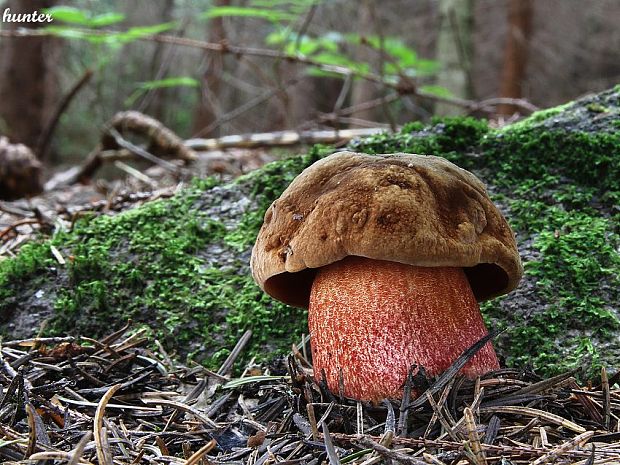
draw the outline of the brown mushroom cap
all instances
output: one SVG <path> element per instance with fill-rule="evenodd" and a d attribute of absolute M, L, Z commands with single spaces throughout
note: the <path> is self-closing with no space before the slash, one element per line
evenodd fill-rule
<path fill-rule="evenodd" d="M 352 255 L 429 267 L 463 267 L 478 301 L 507 293 L 516 287 L 523 272 L 513 232 L 500 212 L 490 199 L 481 181 L 469 172 L 440 157 L 411 154 L 370 155 L 348 152 L 339 152 L 322 159 L 303 171 L 268 209 L 252 253 L 251 266 L 254 279 L 262 289 L 276 299 L 295 306 L 307 307 L 312 283 L 316 269 Z"/>

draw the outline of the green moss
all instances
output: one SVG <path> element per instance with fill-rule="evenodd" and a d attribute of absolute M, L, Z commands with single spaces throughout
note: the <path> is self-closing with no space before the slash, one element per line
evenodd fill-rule
<path fill-rule="evenodd" d="M 600 104 L 596 103 L 591 103 L 585 107 L 589 110 L 588 111 L 596 113 L 605 113 L 609 111 L 610 110 L 606 107 Z"/>
<path fill-rule="evenodd" d="M 212 220 L 194 208 L 194 204 L 204 190 L 214 186 L 214 181 L 200 181 L 174 198 L 166 201 L 156 201 L 113 217 L 103 216 L 78 222 L 73 232 L 56 235 L 51 242 L 67 258 L 66 284 L 59 289 L 54 305 L 56 314 L 48 326 L 48 333 L 69 332 L 97 337 L 121 325 L 130 318 L 138 323 L 150 323 L 154 335 L 169 347 L 215 368 L 228 353 L 222 347 L 231 348 L 246 328 L 254 330 L 253 344 L 247 356 L 252 356 L 267 348 L 276 349 L 290 346 L 290 338 L 299 336 L 305 325 L 304 311 L 271 304 L 247 274 L 239 275 L 237 270 L 248 266 L 240 262 L 226 270 L 209 267 L 199 252 L 231 235 L 223 224 Z M 0 313 L 10 312 L 11 296 L 20 285 L 22 279 L 42 274 L 52 278 L 59 266 L 50 255 L 50 242 L 25 246 L 18 260 L 3 261 L 0 267 Z M 242 221 L 245 235 L 239 242 L 247 245 L 256 233 L 257 221 L 246 219 Z M 290 165 L 286 162 L 280 165 L 281 176 L 290 176 Z M 269 318 L 270 312 L 277 312 L 277 318 Z"/>
<path fill-rule="evenodd" d="M 401 152 L 441 156 L 465 168 L 472 168 L 475 164 L 475 158 L 471 156 L 483 137 L 489 129 L 486 121 L 467 117 L 447 117 L 445 118 L 433 118 L 431 124 L 426 126 L 418 122 L 409 123 L 403 127 L 401 131 L 395 134 L 380 134 L 352 142 L 348 147 L 352 150 L 373 154 Z"/>
<path fill-rule="evenodd" d="M 248 184 L 252 186 L 250 195 L 257 206 L 253 211 L 247 213 L 242 217 L 238 227 L 226 235 L 225 242 L 240 252 L 252 245 L 261 226 L 265 212 L 271 203 L 280 196 L 283 191 L 301 171 L 322 157 L 334 152 L 331 147 L 317 145 L 306 154 L 300 156 L 287 158 L 277 162 L 268 164 L 260 170 L 241 177 L 237 180 L 236 184 Z"/>
<path fill-rule="evenodd" d="M 620 135 L 617 130 L 618 115 L 620 108 L 618 92 L 609 91 L 580 102 L 567 104 L 562 106 L 536 113 L 529 118 L 499 130 L 488 133 L 482 141 L 480 148 L 487 167 L 494 171 L 496 181 L 514 185 L 520 180 L 539 179 L 552 175 L 569 177 L 576 184 L 595 187 L 601 191 L 620 191 L 620 159 L 617 155 L 620 151 Z M 590 109 L 604 107 L 609 114 L 604 115 L 594 114 Z"/>
<path fill-rule="evenodd" d="M 536 295 L 546 306 L 544 311 L 521 310 L 512 316 L 502 311 L 498 302 L 486 303 L 484 307 L 493 323 L 506 328 L 499 344 L 511 365 L 531 364 L 544 374 L 552 374 L 573 366 L 589 365 L 589 374 L 595 374 L 602 363 L 616 363 L 616 356 L 604 348 L 613 344 L 615 332 L 619 329 L 620 258 L 618 252 L 620 245 L 618 215 L 610 215 L 620 198 L 620 137 L 612 117 L 600 118 L 595 109 L 605 108 L 605 113 L 619 106 L 618 93 L 608 92 L 602 95 L 539 113 L 514 125 L 487 134 L 481 142 L 482 164 L 492 174 L 488 180 L 506 194 L 505 201 L 510 210 L 509 221 L 523 239 L 533 239 L 533 250 L 540 254 L 540 258 L 525 263 L 525 272 L 536 282 Z"/>
<path fill-rule="evenodd" d="M 574 355 L 587 347 L 590 360 L 590 373 L 595 375 L 599 367 L 592 361 L 601 359 L 600 343 L 605 341 L 612 342 L 616 331 L 620 328 L 618 309 L 611 306 L 620 296 L 620 257 L 617 252 L 620 242 L 620 236 L 613 231 L 614 225 L 610 220 L 575 211 L 565 211 L 557 207 L 536 210 L 538 226 L 533 246 L 540 251 L 541 259 L 525 262 L 525 273 L 536 280 L 537 291 L 547 302 L 547 310 L 527 315 L 527 309 L 510 321 L 495 303 L 487 304 L 485 308 L 489 315 L 507 329 L 502 338 L 503 349 L 510 365 L 522 366 L 529 363 L 545 373 L 551 374 L 573 366 L 581 366 L 585 361 Z M 584 340 L 595 334 L 599 347 L 584 344 Z M 603 296 L 596 292 L 601 288 L 609 289 L 609 293 Z M 588 336 L 568 336 L 575 333 Z M 525 320 L 519 319 L 526 315 Z"/>
<path fill-rule="evenodd" d="M 570 102 L 565 104 L 550 108 L 537 111 L 528 117 L 505 127 L 505 130 L 512 131 L 517 131 L 529 128 L 539 123 L 551 120 L 554 117 L 570 110 L 574 103 Z"/>

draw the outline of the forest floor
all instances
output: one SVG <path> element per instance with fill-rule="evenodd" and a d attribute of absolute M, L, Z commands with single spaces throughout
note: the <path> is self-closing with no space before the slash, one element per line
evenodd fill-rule
<path fill-rule="evenodd" d="M 527 370 L 505 369 L 489 373 L 474 381 L 455 376 L 457 365 L 436 380 L 417 379 L 408 381 L 426 389 L 416 400 L 410 400 L 408 382 L 403 399 L 374 404 L 339 398 L 315 382 L 304 354 L 306 346 L 267 365 L 247 364 L 239 377 L 230 377 L 233 363 L 244 347 L 243 338 L 217 372 L 197 365 L 190 367 L 174 362 L 162 348 L 151 350 L 152 342 L 139 332 L 128 334 L 130 325 L 100 340 L 68 336 L 2 342 L 3 373 L 0 379 L 4 394 L 0 403 L 0 457 L 5 464 L 43 463 L 98 464 L 177 464 L 181 465 L 238 463 L 259 464 L 346 464 L 402 463 L 407 464 L 472 464 L 617 463 L 620 459 L 620 435 L 617 430 L 620 413 L 620 390 L 613 388 L 617 375 L 597 386 L 580 386 L 570 372 L 545 380 Z"/>

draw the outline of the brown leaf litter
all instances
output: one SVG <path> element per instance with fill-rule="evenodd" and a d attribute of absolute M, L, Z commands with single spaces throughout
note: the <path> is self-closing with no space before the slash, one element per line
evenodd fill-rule
<path fill-rule="evenodd" d="M 383 463 L 422 464 L 598 464 L 620 462 L 620 389 L 614 388 L 618 376 L 608 379 L 605 370 L 599 386 L 580 386 L 573 371 L 545 380 L 528 370 L 502 369 L 472 381 L 454 374 L 456 369 L 435 380 L 426 380 L 422 373 L 409 377 L 408 388 L 427 389 L 418 399 L 369 404 L 335 396 L 316 383 L 300 351 L 266 366 L 237 367 L 243 373 L 234 379 L 226 375 L 250 334 L 246 334 L 231 357 L 217 373 L 198 366 L 186 366 L 172 361 L 162 347 L 128 326 L 101 340 L 69 337 L 39 338 L 2 342 L 0 365 L 0 462 L 8 464 L 44 463 L 51 464 L 242 464 L 370 464 Z"/>

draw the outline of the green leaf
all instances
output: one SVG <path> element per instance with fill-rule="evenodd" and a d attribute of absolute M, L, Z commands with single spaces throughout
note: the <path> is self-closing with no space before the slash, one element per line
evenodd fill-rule
<path fill-rule="evenodd" d="M 160 80 L 156 80 L 139 83 L 139 88 L 145 90 L 151 90 L 160 88 L 181 87 L 197 87 L 201 84 L 199 81 L 191 77 L 185 76 L 180 76 L 178 77 L 172 77 Z"/>
<path fill-rule="evenodd" d="M 359 73 L 365 73 L 369 71 L 370 67 L 368 63 L 362 62 L 357 62 L 352 60 L 345 56 L 346 55 L 326 51 L 317 54 L 313 56 L 313 60 L 314 60 L 323 64 L 330 65 L 345 67 Z"/>
<path fill-rule="evenodd" d="M 289 40 L 289 35 L 286 28 L 282 28 L 268 34 L 264 41 L 268 45 L 279 45 L 284 43 L 288 38 Z"/>
<path fill-rule="evenodd" d="M 45 31 L 56 36 L 71 39 L 85 40 L 94 43 L 105 43 L 112 46 L 118 46 L 122 44 L 134 41 L 141 38 L 160 33 L 175 27 L 177 23 L 175 22 L 164 23 L 146 26 L 133 27 L 125 31 L 104 31 L 98 32 L 95 30 L 84 29 L 67 26 L 46 26 Z"/>
<path fill-rule="evenodd" d="M 228 6 L 221 7 L 213 7 L 199 17 L 210 19 L 212 18 L 232 16 L 237 17 L 244 17 L 268 20 L 272 22 L 291 21 L 296 19 L 298 16 L 285 11 L 270 9 Z"/>
<path fill-rule="evenodd" d="M 121 13 L 109 12 L 110 13 L 105 13 L 94 17 L 89 21 L 88 26 L 96 28 L 99 27 L 110 26 L 108 25 L 116 24 L 121 22 L 125 20 L 125 15 Z"/>
<path fill-rule="evenodd" d="M 174 28 L 178 24 L 175 22 L 168 22 L 164 23 L 146 26 L 133 27 L 122 33 L 118 34 L 119 38 L 124 41 L 132 41 L 144 37 L 157 34 Z"/>
<path fill-rule="evenodd" d="M 112 25 L 121 22 L 125 19 L 125 15 L 121 13 L 113 12 L 104 13 L 93 17 L 90 12 L 67 6 L 57 6 L 43 10 L 46 13 L 50 14 L 53 18 L 55 20 L 75 25 L 94 28 Z"/>
<path fill-rule="evenodd" d="M 453 97 L 453 93 L 448 89 L 444 87 L 440 86 L 432 85 L 425 85 L 419 87 L 419 91 L 431 94 L 440 97 Z"/>
<path fill-rule="evenodd" d="M 286 7 L 292 10 L 296 9 L 303 10 L 308 8 L 314 5 L 318 5 L 325 2 L 322 0 L 253 0 L 249 3 L 251 7 L 266 8 L 284 8 Z"/>
<path fill-rule="evenodd" d="M 90 20 L 89 16 L 83 11 L 73 7 L 63 6 L 56 6 L 51 8 L 45 9 L 44 12 L 51 15 L 53 19 L 69 23 L 80 25 L 87 25 Z"/>
<path fill-rule="evenodd" d="M 104 34 L 90 33 L 88 30 L 78 29 L 68 26 L 48 26 L 43 29 L 54 36 L 70 39 L 85 40 L 94 43 L 102 43 L 110 41 L 110 34 Z"/>

